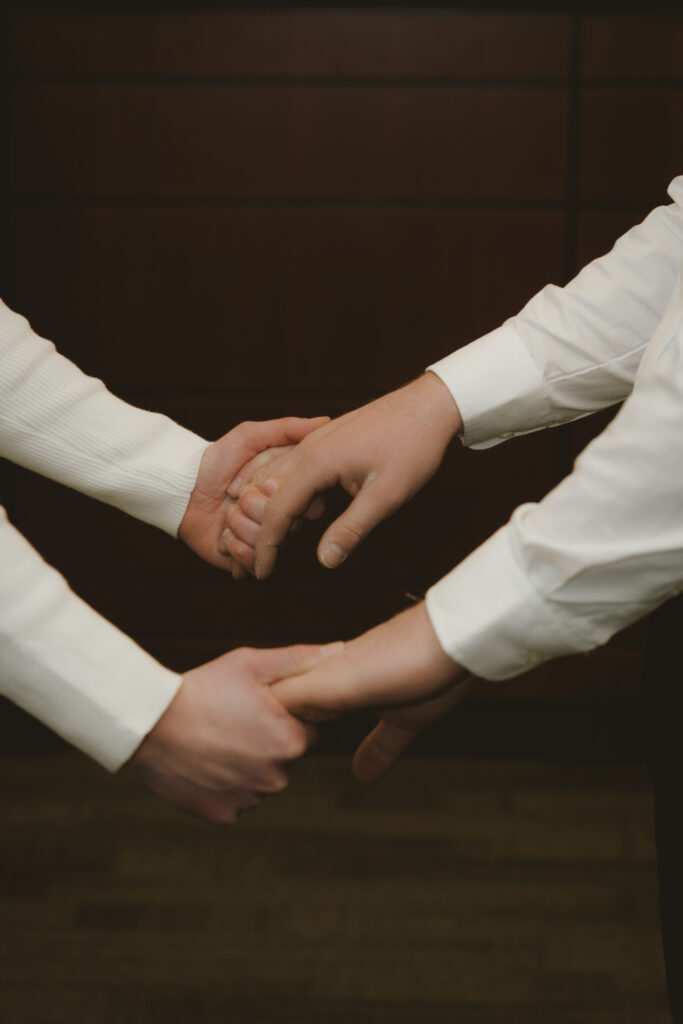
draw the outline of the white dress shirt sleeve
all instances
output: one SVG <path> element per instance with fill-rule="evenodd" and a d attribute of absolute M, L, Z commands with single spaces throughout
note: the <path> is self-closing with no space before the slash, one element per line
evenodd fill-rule
<path fill-rule="evenodd" d="M 458 403 L 464 398 L 466 439 L 468 433 L 467 408 L 475 409 L 476 426 L 469 441 L 490 443 L 502 434 L 522 432 L 578 415 L 627 397 L 615 420 L 581 454 L 572 473 L 539 503 L 521 505 L 504 527 L 427 592 L 427 608 L 442 646 L 453 658 L 476 674 L 492 680 L 509 678 L 549 658 L 594 648 L 683 589 L 683 315 L 681 210 L 678 203 L 652 214 L 641 227 L 626 235 L 609 256 L 590 265 L 567 289 L 532 299 L 533 324 L 527 306 L 519 326 L 514 319 L 501 329 L 500 342 L 516 346 L 508 368 L 511 381 L 495 367 L 496 384 L 490 409 L 482 398 L 487 381 L 466 378 L 474 393 L 458 391 Z M 494 347 L 484 339 L 479 373 L 485 375 Z M 658 267 L 665 285 L 658 285 L 653 268 Z M 681 196 L 676 179 L 671 195 Z"/>
<path fill-rule="evenodd" d="M 619 402 L 630 393 L 642 353 L 662 321 L 677 316 L 678 298 L 675 288 L 683 260 L 683 175 L 668 187 L 673 204 L 657 208 L 648 217 L 618 240 L 611 252 L 589 264 L 563 289 L 550 284 L 531 299 L 520 313 L 495 330 L 429 367 L 450 388 L 464 421 L 463 444 L 473 448 L 485 448 L 522 433 L 566 422 Z"/>

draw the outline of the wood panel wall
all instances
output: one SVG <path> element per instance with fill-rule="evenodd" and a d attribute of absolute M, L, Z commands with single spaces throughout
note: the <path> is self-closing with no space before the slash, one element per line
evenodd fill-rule
<path fill-rule="evenodd" d="M 130 401 L 165 412 L 211 439 L 247 417 L 343 412 L 419 374 L 427 364 L 502 322 L 549 280 L 561 284 L 666 196 L 666 185 L 683 165 L 683 17 L 673 16 L 460 13 L 454 10 L 337 10 L 13 15 L 9 28 L 11 95 L 9 265 L 5 298 L 65 353 Z M 17 469 L 3 477 L 4 499 L 15 522 L 88 601 L 178 670 L 241 643 L 266 644 L 352 636 L 402 608 L 505 521 L 517 503 L 539 499 L 562 475 L 604 417 L 474 454 L 454 446 L 434 483 L 333 576 L 315 565 L 315 528 L 291 543 L 272 582 L 238 584 L 201 565 L 175 542 L 111 510 Z M 506 687 L 507 696 L 624 694 L 638 677 L 640 633 L 636 628 L 594 655 L 545 666 Z M 503 692 L 483 685 L 481 695 Z"/>

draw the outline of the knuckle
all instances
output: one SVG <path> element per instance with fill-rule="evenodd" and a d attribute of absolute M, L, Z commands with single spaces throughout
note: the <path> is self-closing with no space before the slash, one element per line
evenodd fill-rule
<path fill-rule="evenodd" d="M 297 724 L 296 726 L 290 729 L 286 739 L 284 756 L 289 760 L 293 760 L 299 758 L 306 752 L 308 744 L 305 730 Z"/>
<path fill-rule="evenodd" d="M 203 811 L 203 815 L 207 821 L 214 825 L 222 827 L 230 826 L 235 824 L 237 820 L 237 814 L 234 808 L 220 804 L 212 804 L 205 807 Z"/>
<path fill-rule="evenodd" d="M 365 538 L 366 531 L 362 524 L 355 521 L 347 521 L 339 524 L 338 529 L 340 539 L 356 544 Z"/>
<path fill-rule="evenodd" d="M 276 793 L 281 792 L 287 788 L 289 783 L 288 777 L 284 771 L 275 770 L 266 777 L 264 786 L 262 791 L 266 793 Z"/>

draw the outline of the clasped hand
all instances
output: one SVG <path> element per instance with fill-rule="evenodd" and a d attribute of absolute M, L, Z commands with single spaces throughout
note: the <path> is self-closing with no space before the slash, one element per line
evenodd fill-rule
<path fill-rule="evenodd" d="M 412 739 L 458 703 L 469 685 L 461 668 L 441 649 L 423 604 L 418 605 L 352 641 L 319 647 L 297 647 L 275 651 L 237 650 L 187 673 L 173 702 L 131 760 L 153 790 L 175 806 L 218 823 L 228 823 L 286 785 L 285 765 L 306 750 L 316 732 L 312 724 L 362 706 L 380 708 L 380 722 L 359 748 L 354 761 L 355 775 L 365 781 L 376 781 L 391 767 Z M 404 388 L 331 422 L 325 416 L 314 420 L 288 419 L 241 425 L 207 448 L 178 535 L 202 558 L 239 578 L 249 571 L 263 580 L 272 572 L 280 543 L 300 517 L 315 518 L 323 511 L 322 493 L 339 483 L 353 499 L 346 510 L 325 532 L 319 544 L 319 560 L 330 569 L 340 564 L 374 527 L 416 493 L 438 468 L 447 445 L 462 423 L 456 406 L 442 382 L 430 373 Z"/>

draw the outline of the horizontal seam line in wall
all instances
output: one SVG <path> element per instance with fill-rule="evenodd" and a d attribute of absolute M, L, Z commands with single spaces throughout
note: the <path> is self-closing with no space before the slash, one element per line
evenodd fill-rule
<path fill-rule="evenodd" d="M 251 199 L 216 197 L 193 197 L 181 196 L 165 198 L 150 196 L 78 196 L 70 197 L 43 195 L 34 196 L 10 195 L 10 205 L 16 209 L 35 207 L 50 207 L 60 209 L 96 207 L 118 209 L 125 207 L 159 209 L 179 208 L 190 209 L 222 209 L 239 212 L 275 211 L 280 210 L 290 212 L 343 211 L 375 212 L 398 211 L 440 212 L 444 211 L 483 212 L 564 212 L 567 200 L 563 198 L 547 200 L 512 199 L 506 200 L 445 199 L 427 200 L 406 198 L 378 199 L 335 198 L 306 200 L 271 197 Z"/>
<path fill-rule="evenodd" d="M 146 207 L 153 209 L 181 208 L 185 209 L 223 209 L 245 213 L 278 210 L 298 212 L 338 210 L 368 212 L 402 211 L 439 212 L 443 211 L 486 212 L 565 212 L 569 198 L 559 198 L 554 200 L 506 199 L 385 199 L 295 199 L 266 197 L 254 199 L 230 198 L 214 196 L 162 198 L 151 196 L 66 196 L 37 195 L 33 196 L 10 195 L 11 206 L 15 209 L 38 207 L 52 207 L 58 209 L 97 207 L 101 208 Z M 579 200 L 578 211 L 594 212 L 615 211 L 649 208 L 657 202 L 657 196 L 638 198 L 615 199 L 611 198 L 584 198 Z"/>
<path fill-rule="evenodd" d="M 683 75 L 632 79 L 615 77 L 584 76 L 579 82 L 579 91 L 586 89 L 593 89 L 602 91 L 615 90 L 620 91 L 624 90 L 645 91 L 650 89 L 659 90 L 673 87 L 679 89 L 683 86 Z"/>
<path fill-rule="evenodd" d="M 344 89 L 359 88 L 426 89 L 441 88 L 471 90 L 505 89 L 565 91 L 571 87 L 568 77 L 545 78 L 503 77 L 480 78 L 411 75 L 393 76 L 264 76 L 198 75 L 189 73 L 184 75 L 139 75 L 115 74 L 51 75 L 27 73 L 3 76 L 10 87 L 20 88 L 24 86 L 96 86 L 107 88 L 124 86 L 146 88 L 162 87 L 177 88 L 274 88 L 290 89 L 303 88 Z M 584 76 L 579 79 L 578 90 L 592 89 L 604 91 L 680 89 L 683 85 L 683 74 L 637 78 L 602 76 Z"/>
<path fill-rule="evenodd" d="M 122 86 L 148 87 L 251 88 L 274 87 L 288 89 L 311 87 L 330 89 L 367 88 L 426 89 L 437 88 L 488 89 L 548 89 L 567 90 L 569 83 L 567 76 L 537 77 L 494 76 L 487 78 L 460 76 L 443 76 L 406 74 L 381 76 L 361 75 L 303 75 L 299 76 L 271 75 L 243 76 L 217 73 L 213 74 L 141 74 L 111 73 L 55 74 L 14 72 L 7 76 L 10 86 L 36 85 L 117 87 Z"/>

